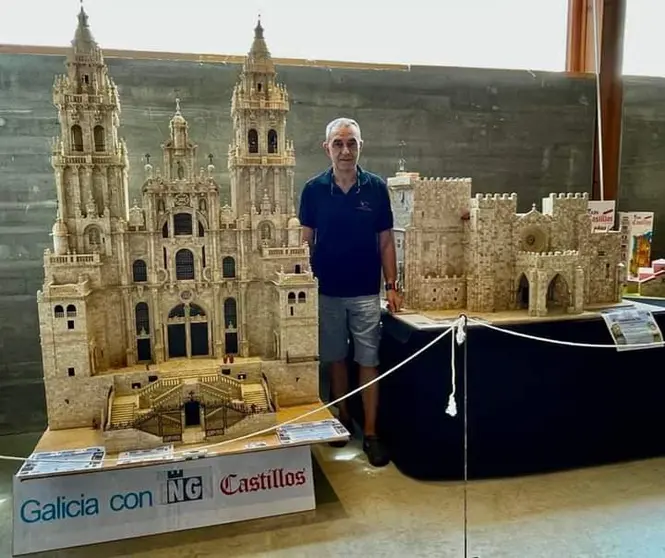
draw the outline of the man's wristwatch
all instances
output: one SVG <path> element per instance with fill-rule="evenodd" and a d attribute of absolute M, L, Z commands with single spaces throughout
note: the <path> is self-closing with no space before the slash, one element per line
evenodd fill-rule
<path fill-rule="evenodd" d="M 384 287 L 385 291 L 389 291 L 391 290 L 398 291 L 398 286 L 397 282 L 386 282 L 384 285 Z"/>

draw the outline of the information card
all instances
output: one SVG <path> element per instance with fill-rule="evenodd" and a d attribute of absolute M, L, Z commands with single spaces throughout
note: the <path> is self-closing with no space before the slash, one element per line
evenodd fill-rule
<path fill-rule="evenodd" d="M 90 447 L 78 449 L 49 452 L 35 452 L 26 460 L 17 474 L 17 477 L 23 477 L 45 475 L 56 473 L 95 469 L 101 468 L 105 454 L 105 447 Z"/>
<path fill-rule="evenodd" d="M 663 347 L 664 345 L 662 333 L 651 312 L 647 310 L 632 308 L 619 308 L 601 313 L 619 352 L 620 351 Z"/>
<path fill-rule="evenodd" d="M 336 438 L 349 437 L 350 433 L 346 429 L 337 419 L 326 419 L 324 420 L 302 423 L 293 423 L 282 426 L 277 429 L 277 435 L 281 444 L 285 444 L 309 442 L 314 442 Z"/>

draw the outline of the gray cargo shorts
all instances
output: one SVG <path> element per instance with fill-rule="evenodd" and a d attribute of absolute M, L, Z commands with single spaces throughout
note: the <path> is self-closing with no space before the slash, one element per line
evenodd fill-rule
<path fill-rule="evenodd" d="M 378 355 L 379 351 L 381 310 L 380 295 L 375 295 L 352 297 L 331 297 L 320 294 L 318 298 L 319 304 L 319 343 L 320 361 L 327 363 L 344 360 L 348 354 L 350 336 L 353 340 L 354 348 L 354 359 L 359 365 L 369 367 L 376 367 L 379 363 Z"/>

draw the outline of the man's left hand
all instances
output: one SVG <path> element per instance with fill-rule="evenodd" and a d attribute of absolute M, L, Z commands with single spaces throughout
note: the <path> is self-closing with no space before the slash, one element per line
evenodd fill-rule
<path fill-rule="evenodd" d="M 387 290 L 386 293 L 386 297 L 388 304 L 388 309 L 392 314 L 400 311 L 402 301 L 400 294 L 395 290 Z"/>

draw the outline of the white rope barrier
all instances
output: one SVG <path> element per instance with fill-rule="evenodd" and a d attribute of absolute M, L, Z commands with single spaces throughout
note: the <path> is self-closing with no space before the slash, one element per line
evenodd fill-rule
<path fill-rule="evenodd" d="M 267 428 L 231 439 L 207 445 L 191 450 L 183 450 L 174 452 L 173 459 L 188 454 L 192 451 L 204 451 L 239 442 L 258 436 L 271 433 L 283 426 L 296 422 L 327 409 L 349 398 L 391 374 L 436 344 L 453 331 L 456 325 L 453 325 L 414 353 L 390 369 L 368 382 L 362 385 L 343 396 L 331 402 L 293 418 L 282 422 Z M 0 455 L 0 461 L 16 461 L 23 462 L 28 461 L 28 458 L 6 455 Z M 56 459 L 48 461 L 55 463 L 59 462 L 74 463 L 79 462 L 88 464 L 88 460 L 81 460 L 71 459 L 59 461 Z M 109 458 L 104 461 L 105 464 L 116 463 L 119 458 Z M 455 375 L 453 371 L 453 388 Z"/>
<path fill-rule="evenodd" d="M 566 346 L 570 346 L 586 348 L 611 349 L 617 350 L 617 345 L 613 344 L 600 344 L 582 343 L 551 339 L 523 333 L 503 328 L 498 327 L 487 322 L 468 317 L 469 321 L 492 330 L 506 334 L 526 339 L 547 343 Z M 665 346 L 663 342 L 651 342 L 653 343 L 628 344 L 624 347 L 637 348 L 652 348 Z"/>

